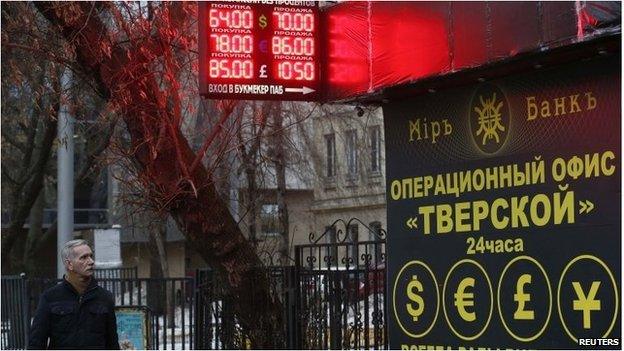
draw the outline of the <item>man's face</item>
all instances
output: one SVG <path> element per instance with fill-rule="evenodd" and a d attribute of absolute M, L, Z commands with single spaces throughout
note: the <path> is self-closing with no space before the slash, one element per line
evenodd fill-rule
<path fill-rule="evenodd" d="M 93 257 L 93 253 L 91 249 L 88 245 L 80 245 L 72 249 L 73 252 L 70 255 L 68 266 L 68 270 L 80 276 L 85 277 L 91 277 L 93 274 L 94 262 Z"/>

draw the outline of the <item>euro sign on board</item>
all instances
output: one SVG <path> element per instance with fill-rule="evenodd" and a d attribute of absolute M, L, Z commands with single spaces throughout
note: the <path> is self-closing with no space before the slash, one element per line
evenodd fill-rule
<path fill-rule="evenodd" d="M 534 320 L 534 311 L 530 310 L 525 310 L 525 303 L 531 300 L 530 294 L 524 292 L 524 286 L 531 283 L 531 275 L 527 274 L 522 274 L 519 278 L 517 282 L 516 290 L 516 294 L 514 294 L 514 299 L 518 304 L 517 309 L 514 314 L 514 319 L 519 320 Z"/>
<path fill-rule="evenodd" d="M 422 314 L 424 310 L 424 302 L 423 298 L 419 295 L 418 296 L 417 292 L 423 293 L 423 286 L 415 274 L 410 281 L 407 286 L 407 295 L 408 299 L 412 302 L 406 304 L 407 311 L 412 317 L 414 321 L 418 321 L 418 319 Z"/>
<path fill-rule="evenodd" d="M 475 280 L 474 278 L 469 277 L 463 279 L 460 283 L 455 294 L 454 293 L 455 300 L 454 304 L 457 308 L 459 314 L 461 318 L 468 322 L 476 321 L 476 312 L 467 312 L 466 307 L 474 307 L 474 293 L 466 293 L 465 290 L 469 287 L 474 288 Z"/>

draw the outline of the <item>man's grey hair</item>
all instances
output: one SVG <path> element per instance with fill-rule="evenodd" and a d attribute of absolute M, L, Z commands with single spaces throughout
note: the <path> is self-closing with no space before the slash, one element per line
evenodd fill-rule
<path fill-rule="evenodd" d="M 87 241 L 82 239 L 75 239 L 77 240 L 73 240 L 66 242 L 61 250 L 61 256 L 63 260 L 64 263 L 72 257 L 69 256 L 73 256 L 73 248 L 79 246 L 85 245 L 89 246 Z"/>

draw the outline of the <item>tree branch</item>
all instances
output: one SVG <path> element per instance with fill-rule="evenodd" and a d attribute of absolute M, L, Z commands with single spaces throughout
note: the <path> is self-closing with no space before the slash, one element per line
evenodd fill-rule
<path fill-rule="evenodd" d="M 30 211 L 42 188 L 46 165 L 50 157 L 53 143 L 56 137 L 57 125 L 57 118 L 47 118 L 45 125 L 45 129 L 41 144 L 40 152 L 33 168 L 33 174 L 31 175 L 29 185 L 23 193 L 15 195 L 19 196 L 19 201 L 14 208 L 8 230 L 6 235 L 2 237 L 0 252 L 3 263 L 8 265 L 9 261 L 9 255 L 15 242 L 19 235 L 30 212 Z M 58 103 L 55 110 L 58 112 Z"/>
<path fill-rule="evenodd" d="M 2 136 L 4 140 L 8 142 L 10 145 L 14 147 L 20 151 L 24 154 L 26 154 L 27 150 L 25 146 L 17 141 L 11 133 L 9 132 L 7 127 L 5 126 L 1 131 Z"/>
<path fill-rule="evenodd" d="M 258 270 L 262 265 L 254 248 L 244 236 L 234 220 L 226 202 L 222 200 L 208 172 L 190 146 L 179 127 L 174 131 L 179 141 L 178 148 L 170 141 L 160 144 L 156 154 L 152 152 L 163 121 L 162 114 L 173 121 L 172 111 L 161 104 L 167 98 L 159 88 L 152 71 L 155 58 L 161 54 L 154 43 L 139 41 L 132 43 L 129 50 L 114 50 L 108 53 L 93 42 L 102 39 L 109 42 L 110 34 L 97 16 L 86 17 L 87 5 L 79 3 L 83 12 L 57 10 L 51 3 L 35 3 L 47 19 L 60 27 L 65 38 L 71 38 L 73 33 L 80 29 L 84 20 L 89 22 L 74 42 L 77 60 L 93 78 L 101 82 L 118 108 L 126 124 L 135 152 L 133 156 L 141 166 L 138 176 L 147 184 L 150 200 L 167 211 L 176 222 L 188 241 L 208 264 L 226 276 L 226 285 L 235 302 L 234 309 L 242 327 L 250 331 L 249 338 L 253 348 L 275 348 L 282 344 L 282 311 L 277 300 L 272 298 L 267 277 Z M 190 178 L 188 183 L 180 182 L 184 177 L 179 167 L 170 167 L 178 162 L 195 166 L 189 168 Z M 189 188 L 191 183 L 198 185 L 196 194 Z M 164 8 L 184 5 L 163 3 Z M 166 30 L 174 31 L 173 21 Z"/>

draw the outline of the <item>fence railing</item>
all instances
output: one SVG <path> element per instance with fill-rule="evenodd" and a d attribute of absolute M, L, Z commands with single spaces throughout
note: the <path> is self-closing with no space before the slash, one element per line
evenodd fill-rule
<path fill-rule="evenodd" d="M 348 222 L 337 221 L 320 237 L 309 236 L 311 244 L 295 246 L 294 266 L 267 267 L 265 271 L 271 284 L 271 294 L 282 303 L 284 324 L 278 339 L 284 341 L 283 349 L 387 349 L 387 330 L 385 244 L 385 232 L 377 230 L 372 241 L 354 241 L 354 222 L 359 220 L 353 219 Z M 228 297 L 225 278 L 208 269 L 198 270 L 194 278 L 136 278 L 136 268 L 103 271 L 96 273 L 100 285 L 112 292 L 117 306 L 148 306 L 151 318 L 150 347 L 154 349 L 245 349 L 251 347 L 249 339 L 238 325 L 233 306 L 234 302 Z M 59 280 L 18 277 L 2 277 L 2 337 L 0 343 L 2 349 L 25 348 L 29 324 L 43 290 Z M 344 228 L 337 228 L 340 223 Z"/>
<path fill-rule="evenodd" d="M 28 316 L 28 303 L 27 282 L 25 276 L 3 276 L 1 280 L 1 322 L 0 347 L 3 349 L 25 349 L 27 345 L 28 335 L 28 331 L 30 324 L 30 320 Z"/>
<path fill-rule="evenodd" d="M 110 291 L 114 296 L 116 306 L 147 306 L 150 311 L 151 320 L 150 345 L 152 349 L 195 349 L 194 342 L 195 319 L 194 314 L 195 309 L 194 300 L 194 278 L 105 278 L 98 280 L 99 285 Z M 60 279 L 13 277 L 2 277 L 2 337 L 0 341 L 0 349 L 23 349 L 27 346 L 28 329 L 37 307 L 42 291 L 59 283 Z"/>
<path fill-rule="evenodd" d="M 385 349 L 387 345 L 386 318 L 386 275 L 384 242 L 337 243 L 296 246 L 296 265 L 302 268 L 297 270 L 297 294 L 296 298 L 300 323 L 297 329 L 297 349 Z"/>
<path fill-rule="evenodd" d="M 251 347 L 248 343 L 249 339 L 239 327 L 234 313 L 233 302 L 229 297 L 221 276 L 211 269 L 201 269 L 196 271 L 196 280 L 197 284 L 195 301 L 196 307 L 196 319 L 195 323 L 197 327 L 195 345 L 197 349 L 245 349 Z M 284 324 L 280 335 L 276 335 L 276 339 L 284 340 L 286 349 L 296 349 L 295 331 L 296 327 L 295 278 L 295 266 L 274 266 L 266 268 L 266 272 L 269 276 L 271 294 L 282 303 L 282 318 Z"/>
<path fill-rule="evenodd" d="M 103 279 L 118 278 L 129 279 L 138 277 L 138 269 L 135 265 L 135 267 L 108 268 L 96 268 L 94 271 L 94 275 L 98 280 Z"/>

